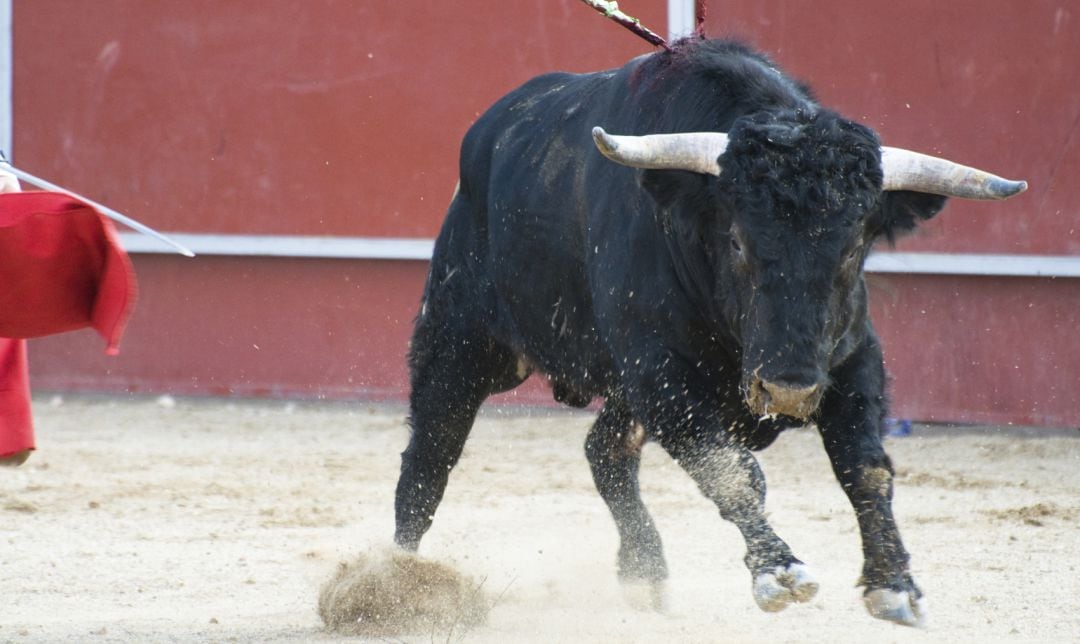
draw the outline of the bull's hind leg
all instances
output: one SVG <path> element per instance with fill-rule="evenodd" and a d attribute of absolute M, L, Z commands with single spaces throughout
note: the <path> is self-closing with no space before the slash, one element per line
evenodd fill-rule
<path fill-rule="evenodd" d="M 395 497 L 395 542 L 405 549 L 416 550 L 423 535 L 429 528 L 445 490 L 450 472 L 458 461 L 480 405 L 489 394 L 511 388 L 523 381 L 528 374 L 519 369 L 516 357 L 510 350 L 482 333 L 462 331 L 460 321 L 439 314 L 437 309 L 421 314 L 413 340 L 411 353 L 410 440 L 402 456 L 401 470 Z"/>
<path fill-rule="evenodd" d="M 431 523 L 445 490 L 450 472 L 459 459 L 481 403 L 493 390 L 506 388 L 506 373 L 516 365 L 516 359 L 509 351 L 486 339 L 469 339 L 443 334 L 432 340 L 440 346 L 422 359 L 422 363 L 414 366 L 410 399 L 410 440 L 402 456 L 401 471 L 395 495 L 395 542 L 404 549 L 415 550 Z"/>
<path fill-rule="evenodd" d="M 596 487 L 612 514 L 620 537 L 620 546 L 618 554 L 618 574 L 630 593 L 634 593 L 643 588 L 647 596 L 643 599 L 654 608 L 663 608 L 663 581 L 668 575 L 659 535 L 650 516 L 641 499 L 638 478 L 641 451 L 645 438 L 644 430 L 634 422 L 627 406 L 615 399 L 608 399 L 586 439 L 586 453 Z M 631 597 L 634 602 L 642 598 Z"/>

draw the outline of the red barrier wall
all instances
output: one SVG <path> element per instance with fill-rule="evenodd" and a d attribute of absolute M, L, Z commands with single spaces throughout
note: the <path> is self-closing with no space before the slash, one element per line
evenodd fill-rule
<path fill-rule="evenodd" d="M 14 4 L 15 159 L 19 165 L 166 230 L 203 233 L 434 237 L 456 178 L 457 148 L 465 129 L 493 100 L 532 75 L 555 69 L 579 71 L 610 67 L 651 48 L 575 0 L 522 3 L 331 0 L 191 0 L 184 2 L 34 0 Z M 738 34 L 770 52 L 784 67 L 813 84 L 823 102 L 878 129 L 887 143 L 938 153 L 1032 183 L 1029 193 L 1003 204 L 956 203 L 899 249 L 981 253 L 1080 254 L 1080 103 L 1080 13 L 1066 0 L 912 2 L 896 3 L 711 0 L 706 28 L 710 35 Z M 40 389 L 358 398 L 403 396 L 407 339 L 426 268 L 423 262 L 138 255 L 134 258 L 143 293 L 118 358 L 106 358 L 90 333 L 77 333 L 32 342 L 33 384 Z M 873 311 L 886 347 L 897 414 L 924 420 L 1080 425 L 1080 412 L 1068 395 L 1080 389 L 1079 288 L 1075 279 L 879 275 L 873 278 Z M 664 34 L 666 2 L 639 0 L 622 6 Z M 513 399 L 548 400 L 541 385 L 531 385 Z"/>

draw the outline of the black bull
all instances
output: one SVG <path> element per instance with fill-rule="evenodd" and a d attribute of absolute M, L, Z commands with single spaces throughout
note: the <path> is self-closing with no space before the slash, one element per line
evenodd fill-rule
<path fill-rule="evenodd" d="M 396 492 L 396 543 L 414 550 L 429 526 L 480 406 L 488 395 L 516 387 L 535 369 L 550 380 L 556 399 L 577 406 L 605 400 L 584 447 L 598 489 L 619 531 L 618 573 L 624 581 L 644 581 L 659 589 L 668 573 L 659 535 L 639 495 L 638 474 L 641 443 L 652 439 L 671 455 L 745 537 L 754 599 L 767 612 L 812 598 L 818 584 L 763 516 L 765 481 L 751 450 L 767 447 L 785 427 L 816 424 L 837 477 L 855 510 L 863 542 L 865 602 L 872 615 L 906 624 L 919 623 L 923 606 L 891 511 L 893 469 L 880 440 L 886 407 L 881 349 L 868 318 L 862 265 L 871 245 L 912 229 L 941 209 L 947 196 L 1000 199 L 1024 189 L 1024 184 L 880 145 L 874 132 L 819 106 L 806 88 L 783 74 L 764 56 L 731 42 L 687 39 L 669 51 L 641 57 L 616 70 L 580 75 L 557 73 L 535 78 L 497 102 L 467 133 L 460 156 L 460 182 L 437 242 L 411 346 L 411 435 Z M 627 135 L 705 132 L 703 137 L 612 138 L 594 126 Z"/>

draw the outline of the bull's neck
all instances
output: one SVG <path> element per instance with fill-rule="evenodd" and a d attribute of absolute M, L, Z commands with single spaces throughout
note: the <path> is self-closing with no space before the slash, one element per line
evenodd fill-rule
<path fill-rule="evenodd" d="M 678 283 L 679 295 L 685 299 L 690 309 L 697 313 L 701 322 L 711 327 L 720 319 L 715 316 L 719 313 L 714 303 L 714 294 L 717 282 L 712 262 L 702 241 L 705 237 L 696 228 L 677 225 L 668 214 L 661 214 L 657 219 L 673 271 Z"/>

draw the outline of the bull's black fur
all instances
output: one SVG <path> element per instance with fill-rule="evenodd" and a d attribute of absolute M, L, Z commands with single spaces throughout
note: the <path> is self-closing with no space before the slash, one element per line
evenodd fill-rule
<path fill-rule="evenodd" d="M 783 428 L 803 423 L 787 417 L 758 418 L 745 403 L 755 382 L 765 379 L 799 386 L 820 384 L 823 393 L 813 415 L 839 480 L 857 511 L 866 560 L 862 578 L 867 590 L 889 589 L 919 597 L 891 513 L 891 465 L 881 446 L 880 428 L 886 409 L 881 351 L 868 319 L 862 264 L 872 242 L 908 231 L 943 207 L 943 197 L 881 190 L 880 144 L 874 132 L 818 105 L 805 86 L 780 73 L 767 58 L 735 42 L 690 39 L 612 71 L 578 75 L 558 73 L 535 78 L 497 102 L 467 133 L 461 151 L 460 184 L 436 245 L 411 348 L 411 439 L 403 457 L 396 499 L 397 543 L 414 549 L 429 526 L 480 405 L 489 394 L 517 386 L 534 369 L 548 377 L 557 399 L 579 407 L 598 397 L 605 403 L 585 447 L 597 486 L 612 512 L 621 538 L 618 562 L 621 577 L 659 580 L 667 575 L 659 535 L 637 492 L 638 452 L 625 444 L 636 422 L 683 466 L 747 539 L 746 563 L 755 577 L 798 562 L 763 518 L 764 480 L 750 450 L 768 446 Z M 731 136 L 720 177 L 668 170 L 639 170 L 614 164 L 597 153 L 589 134 L 596 124 L 618 135 L 722 130 Z"/>

